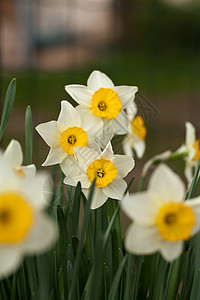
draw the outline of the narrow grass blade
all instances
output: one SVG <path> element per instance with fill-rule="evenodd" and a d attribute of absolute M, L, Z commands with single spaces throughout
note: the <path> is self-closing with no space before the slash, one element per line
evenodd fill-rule
<path fill-rule="evenodd" d="M 25 135 L 26 153 L 26 161 L 27 165 L 31 164 L 32 162 L 32 158 L 33 140 L 33 132 L 32 119 L 32 115 L 31 108 L 29 105 L 26 110 L 25 117 Z"/>
<path fill-rule="evenodd" d="M 200 157 L 199 160 L 195 169 L 194 175 L 193 178 L 190 189 L 186 197 L 186 199 L 191 199 L 194 194 L 197 187 L 197 181 L 200 179 L 198 178 L 200 167 Z"/>
<path fill-rule="evenodd" d="M 38 275 L 39 281 L 39 295 L 38 300 L 49 299 L 50 297 L 50 279 L 49 266 L 48 257 L 45 253 L 45 255 L 41 255 L 36 258 L 37 262 Z M 26 299 L 28 299 L 27 297 Z"/>
<path fill-rule="evenodd" d="M 199 285 L 200 275 L 200 242 L 200 234 L 198 233 L 195 239 L 196 239 L 195 252 L 194 270 L 194 274 L 192 288 L 191 293 L 190 300 L 194 300 L 199 299 L 198 296 Z"/>
<path fill-rule="evenodd" d="M 166 298 L 164 299 L 169 300 L 176 299 L 177 293 L 178 292 L 179 280 L 180 262 L 180 258 L 179 258 L 172 263 L 171 263 L 167 280 L 166 287 Z"/>
<path fill-rule="evenodd" d="M 133 255 L 129 253 L 128 256 L 128 260 L 126 272 L 126 282 L 125 289 L 124 300 L 130 300 L 131 296 L 131 285 L 133 278 L 133 273 L 132 275 L 133 269 Z"/>
<path fill-rule="evenodd" d="M 8 122 L 14 103 L 16 91 L 16 79 L 14 78 L 10 83 L 7 90 L 5 100 L 2 114 L 1 118 L 0 129 L 0 142 L 2 138 Z"/>
<path fill-rule="evenodd" d="M 109 295 L 108 300 L 115 300 L 117 299 L 117 295 L 119 283 L 122 275 L 122 273 L 124 270 L 125 265 L 128 257 L 128 254 L 126 254 L 121 263 L 118 269 L 112 284 Z"/>
<path fill-rule="evenodd" d="M 73 220 L 72 236 L 78 236 L 78 231 L 79 217 L 80 207 L 81 191 L 81 185 L 79 181 L 78 184 L 77 184 L 74 198 L 73 207 L 73 218 L 72 222 Z"/>
<path fill-rule="evenodd" d="M 76 299 L 74 297 L 76 293 L 75 290 L 78 274 L 81 259 L 81 255 L 84 238 L 85 232 L 88 224 L 90 211 L 90 207 L 94 191 L 95 185 L 96 180 L 95 179 L 91 187 L 87 203 L 86 205 L 84 218 L 82 228 L 81 234 L 80 241 L 78 245 L 77 253 L 76 258 L 74 270 L 72 278 L 72 283 L 71 288 L 69 294 L 68 300 L 72 300 Z"/>
<path fill-rule="evenodd" d="M 67 299 L 68 290 L 67 292 L 67 237 L 66 222 L 63 210 L 62 209 L 59 205 L 57 208 L 57 216 L 59 228 L 59 234 L 60 240 L 59 249 L 59 253 L 61 261 L 62 269 L 63 283 L 64 291 L 64 295 Z"/>

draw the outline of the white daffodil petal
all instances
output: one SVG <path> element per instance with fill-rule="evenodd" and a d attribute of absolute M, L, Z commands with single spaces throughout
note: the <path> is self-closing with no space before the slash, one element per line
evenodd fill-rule
<path fill-rule="evenodd" d="M 112 161 L 114 157 L 113 152 L 112 146 L 110 141 L 106 146 L 105 148 L 99 157 L 100 158 L 101 158 Z"/>
<path fill-rule="evenodd" d="M 134 148 L 138 158 L 142 158 L 143 154 L 144 156 L 145 148 L 146 148 L 145 141 L 140 139 L 137 137 L 136 137 L 134 142 L 133 147 Z"/>
<path fill-rule="evenodd" d="M 93 138 L 89 137 L 88 136 L 88 141 L 87 146 L 88 148 L 92 148 L 94 151 L 100 155 L 101 153 L 101 149 L 99 145 Z"/>
<path fill-rule="evenodd" d="M 193 168 L 190 166 L 186 164 L 184 172 L 186 178 L 188 183 L 191 183 L 193 176 Z"/>
<path fill-rule="evenodd" d="M 136 224 L 132 224 L 129 228 L 125 237 L 125 247 L 128 252 L 139 255 L 147 254 L 151 254 L 159 250 L 161 246 L 162 242 L 162 239 L 156 227 L 148 227 Z"/>
<path fill-rule="evenodd" d="M 43 166 L 48 166 L 58 164 L 59 164 L 69 155 L 61 148 L 63 147 L 59 147 L 57 148 L 50 148 L 50 150 L 47 157 L 45 161 L 42 165 Z"/>
<path fill-rule="evenodd" d="M 40 210 L 44 208 L 48 205 L 50 197 L 52 196 L 51 187 L 51 176 L 43 172 L 37 172 L 37 173 L 34 178 L 28 178 L 22 181 L 21 185 L 21 189 L 22 191 L 27 197 L 36 210 Z"/>
<path fill-rule="evenodd" d="M 111 79 L 105 74 L 99 71 L 96 70 L 92 72 L 89 77 L 87 83 L 88 88 L 93 91 L 97 91 L 100 88 L 108 88 L 113 89 L 114 87 L 114 85 Z"/>
<path fill-rule="evenodd" d="M 173 242 L 171 242 L 163 240 L 163 242 L 160 250 L 163 257 L 166 261 L 170 262 L 179 257 L 181 254 L 183 250 L 183 241 Z"/>
<path fill-rule="evenodd" d="M 24 242 L 23 247 L 24 251 L 29 254 L 35 254 L 42 253 L 49 249 L 55 242 L 58 236 L 58 233 L 57 228 L 54 222 L 46 215 L 42 213 L 38 214 L 32 229 L 28 236 L 27 235 L 27 240 Z"/>
<path fill-rule="evenodd" d="M 60 164 L 60 166 L 62 170 L 66 177 L 69 175 L 76 166 L 76 163 L 74 155 L 68 155 Z"/>
<path fill-rule="evenodd" d="M 86 86 L 82 85 L 78 85 L 72 84 L 74 85 L 66 85 L 65 88 L 66 91 L 77 103 L 86 108 L 89 108 L 91 103 L 91 99 L 93 94 Z"/>
<path fill-rule="evenodd" d="M 72 186 L 76 186 L 79 181 L 81 183 L 81 187 L 86 189 L 90 187 L 91 185 L 90 180 L 89 182 L 88 177 L 85 173 L 81 173 L 77 175 L 75 175 L 72 173 L 67 177 L 63 180 L 64 184 L 70 185 Z"/>
<path fill-rule="evenodd" d="M 23 156 L 22 149 L 20 143 L 16 140 L 13 139 L 9 144 L 3 154 L 4 159 L 14 168 L 16 168 L 20 167 L 23 161 Z"/>
<path fill-rule="evenodd" d="M 127 116 L 130 122 L 133 122 L 131 121 L 135 118 L 137 111 L 137 106 L 135 102 L 135 101 L 131 102 L 126 108 L 126 110 Z"/>
<path fill-rule="evenodd" d="M 187 204 L 187 206 L 191 207 L 195 213 L 196 214 L 200 216 L 200 196 L 198 197 L 197 197 L 190 199 L 186 201 L 185 200 L 185 204 Z"/>
<path fill-rule="evenodd" d="M 45 123 L 39 124 L 36 128 L 36 129 L 41 136 L 45 141 L 49 147 L 53 147 L 55 148 L 59 146 L 60 144 L 60 133 L 57 126 L 57 122 L 55 121 L 50 121 Z"/>
<path fill-rule="evenodd" d="M 183 183 L 181 180 L 170 168 L 163 164 L 160 164 L 156 169 L 150 179 L 149 184 L 149 191 L 164 202 L 167 203 L 170 201 L 181 202 L 183 201 L 185 194 L 185 188 Z"/>
<path fill-rule="evenodd" d="M 6 189 L 11 190 L 11 189 L 13 190 L 18 185 L 18 181 L 20 180 L 19 176 L 16 175 L 14 171 L 13 173 L 13 168 L 4 160 L 2 155 L 0 152 L 0 171 L 1 169 L 0 176 L 0 192 Z M 9 181 L 8 179 L 9 177 Z"/>
<path fill-rule="evenodd" d="M 124 154 L 128 156 L 133 157 L 134 155 L 132 148 L 132 144 L 131 137 L 130 137 L 127 135 L 124 139 L 122 143 L 122 146 Z"/>
<path fill-rule="evenodd" d="M 113 181 L 106 186 L 102 188 L 103 192 L 109 197 L 113 199 L 121 200 L 125 191 L 127 186 L 126 182 L 122 179 L 113 179 Z"/>
<path fill-rule="evenodd" d="M 195 129 L 193 125 L 189 122 L 186 122 L 185 127 L 186 125 L 186 147 L 190 149 L 192 147 L 193 147 L 194 144 L 196 139 Z"/>
<path fill-rule="evenodd" d="M 113 163 L 115 167 L 118 170 L 117 175 L 118 175 L 123 178 L 134 168 L 135 164 L 135 162 L 133 158 L 129 156 L 125 155 L 114 155 Z"/>
<path fill-rule="evenodd" d="M 101 188 L 95 187 L 93 196 L 90 209 L 96 209 L 103 205 L 106 201 L 108 198 L 103 192 Z M 88 198 L 90 191 L 90 189 L 83 189 L 83 192 L 86 197 L 87 198 Z"/>
<path fill-rule="evenodd" d="M 13 247 L 2 247 L 1 245 L 0 250 L 0 267 L 1 265 L 0 272 L 0 279 L 2 279 L 7 277 L 17 270 L 17 269 L 22 261 L 22 254 L 19 248 Z"/>
<path fill-rule="evenodd" d="M 155 224 L 155 220 L 157 216 L 159 208 L 159 202 L 156 202 L 154 198 L 150 197 L 152 196 L 147 192 L 139 192 L 141 193 L 131 194 L 132 195 L 127 194 L 124 198 L 121 203 L 122 208 L 129 217 L 130 218 L 138 223 L 148 226 L 149 225 L 150 226 Z"/>
<path fill-rule="evenodd" d="M 79 114 L 77 111 L 69 102 L 65 101 L 61 101 L 61 110 L 58 118 L 58 122 L 62 124 L 67 128 L 69 127 L 73 127 L 75 126 L 80 127 L 81 125 L 81 119 Z M 58 126 L 59 128 L 59 125 Z"/>
<path fill-rule="evenodd" d="M 79 113 L 81 117 L 81 127 L 91 136 L 95 139 L 102 133 L 104 123 L 100 117 L 96 116 L 93 114 L 91 109 L 81 107 L 79 104 L 76 108 L 76 109 Z"/>
<path fill-rule="evenodd" d="M 134 100 L 136 92 L 138 91 L 138 88 L 134 86 L 115 86 L 115 89 L 114 89 L 117 93 L 120 98 L 120 100 L 122 104 L 123 109 L 125 108 Z"/>
<path fill-rule="evenodd" d="M 93 149 L 86 147 L 75 147 L 74 149 L 73 147 L 74 154 L 77 161 L 77 165 L 78 165 L 80 169 L 85 170 L 86 170 L 89 165 L 96 159 L 99 157 L 99 154 Z"/>
<path fill-rule="evenodd" d="M 111 140 L 114 134 L 112 123 L 112 120 L 103 119 L 103 127 L 102 131 L 97 132 L 95 136 L 94 137 L 95 139 L 103 150 Z"/>
<path fill-rule="evenodd" d="M 122 110 L 119 114 L 116 119 L 112 119 L 112 123 L 114 130 L 115 133 L 120 135 L 125 134 L 128 132 L 128 120 L 125 112 Z"/>
<path fill-rule="evenodd" d="M 35 176 L 36 172 L 36 168 L 34 164 L 30 164 L 32 165 L 24 166 L 23 166 L 20 168 L 25 175 L 26 177 L 33 178 Z"/>

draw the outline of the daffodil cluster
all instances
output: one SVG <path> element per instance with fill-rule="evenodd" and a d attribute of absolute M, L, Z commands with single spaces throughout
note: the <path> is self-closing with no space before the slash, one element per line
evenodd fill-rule
<path fill-rule="evenodd" d="M 44 166 L 59 164 L 65 176 L 64 183 L 70 185 L 75 185 L 80 181 L 85 195 L 87 195 L 92 182 L 96 177 L 96 188 L 91 206 L 92 210 L 97 208 L 104 204 L 108 197 L 115 199 L 121 200 L 128 184 L 123 179 L 133 168 L 135 163 L 131 152 L 128 148 L 135 148 L 139 158 L 144 154 L 144 142 L 146 131 L 141 117 L 135 117 L 131 108 L 135 107 L 134 100 L 138 88 L 134 86 L 115 86 L 109 77 L 100 71 L 93 71 L 89 77 L 87 82 L 87 86 L 74 84 L 65 86 L 65 90 L 78 104 L 75 108 L 68 102 L 64 100 L 61 103 L 61 110 L 59 115 L 57 121 L 52 121 L 38 125 L 36 129 L 51 149 L 43 165 Z M 126 135 L 125 140 L 129 140 L 127 143 L 128 146 L 124 148 L 127 155 L 118 155 L 113 153 L 111 142 L 114 134 Z"/>
<path fill-rule="evenodd" d="M 23 156 L 22 150 L 18 141 L 12 140 L 4 152 L 0 152 L 0 239 L 0 278 L 5 278 L 15 271 L 21 264 L 25 255 L 34 255 L 43 253 L 49 249 L 55 242 L 57 238 L 57 227 L 53 221 L 44 213 L 44 209 L 47 207 L 51 193 L 51 189 L 48 180 L 47 174 L 36 172 L 35 165 L 22 166 Z"/>

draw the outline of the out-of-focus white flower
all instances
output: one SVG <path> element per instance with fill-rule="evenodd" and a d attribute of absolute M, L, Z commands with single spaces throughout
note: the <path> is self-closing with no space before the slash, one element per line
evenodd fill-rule
<path fill-rule="evenodd" d="M 90 126 L 89 122 L 84 122 L 84 126 L 82 126 L 81 118 L 78 112 L 71 104 L 66 101 L 61 101 L 61 111 L 57 121 L 52 121 L 40 124 L 35 128 L 48 145 L 50 149 L 49 153 L 45 161 L 42 165 L 44 166 L 48 166 L 56 164 L 60 164 L 61 168 L 66 176 L 72 171 L 76 164 L 73 151 L 74 147 L 84 147 L 88 146 L 95 147 L 96 143 L 88 137 L 88 129 Z"/>
<path fill-rule="evenodd" d="M 134 149 L 138 157 L 138 158 L 142 158 L 143 155 L 145 151 L 146 146 L 145 142 L 146 134 L 146 128 L 144 124 L 143 118 L 141 116 L 137 116 L 129 122 L 128 128 L 128 132 L 129 132 L 125 137 L 122 143 L 122 146 L 125 154 L 130 156 L 134 156 L 133 149 Z"/>
<path fill-rule="evenodd" d="M 92 130 L 92 134 L 99 143 L 104 146 L 111 140 L 114 133 L 120 134 L 124 134 L 127 132 L 127 128 L 128 122 L 126 114 L 123 109 L 125 108 L 134 100 L 135 94 L 138 90 L 138 88 L 134 86 L 115 86 L 109 77 L 103 73 L 99 71 L 93 71 L 90 75 L 87 82 L 87 86 L 81 85 L 66 85 L 65 89 L 70 96 L 79 104 L 76 108 L 80 113 L 83 120 L 83 124 L 90 124 L 90 129 Z"/>
<path fill-rule="evenodd" d="M 132 170 L 135 164 L 134 160 L 130 157 L 125 155 L 114 155 L 111 144 L 110 142 L 106 147 L 101 153 L 89 148 L 75 148 L 74 151 L 78 161 L 78 164 L 81 169 L 75 169 L 64 181 L 64 183 L 74 186 L 80 181 L 82 186 L 83 193 L 88 196 L 90 186 L 96 177 L 96 186 L 95 188 L 91 206 L 91 209 L 95 209 L 103 205 L 109 197 L 115 199 L 121 200 L 127 186 L 126 182 L 123 178 Z"/>
<path fill-rule="evenodd" d="M 185 173 L 186 178 L 189 184 L 192 180 L 193 176 L 193 168 L 196 167 L 198 161 L 200 156 L 200 139 L 196 139 L 195 127 L 189 122 L 186 122 L 185 127 L 186 125 L 186 135 L 185 144 L 180 147 L 177 151 L 181 153 L 182 152 L 187 152 L 188 154 L 186 158 Z"/>
<path fill-rule="evenodd" d="M 184 241 L 188 239 L 200 229 L 200 197 L 195 198 L 184 202 L 185 192 L 185 188 L 183 183 L 181 180 L 170 168 L 163 164 L 162 164 L 157 167 L 150 179 L 149 185 L 147 191 L 125 197 L 122 201 L 122 208 L 126 213 L 134 222 L 129 228 L 125 238 L 125 246 L 128 251 L 135 254 L 151 254 L 155 252 L 160 251 L 165 260 L 171 261 L 177 258 L 181 253 L 183 249 Z"/>
<path fill-rule="evenodd" d="M 27 177 L 31 177 L 35 176 L 36 170 L 36 168 L 34 164 L 33 164 L 26 166 L 22 166 L 23 158 L 23 154 L 22 149 L 20 143 L 16 140 L 12 139 L 6 149 L 3 154 L 3 157 L 7 162 L 13 169 L 14 173 L 15 172 L 23 178 Z"/>
<path fill-rule="evenodd" d="M 57 228 L 55 224 L 42 210 L 48 205 L 48 198 L 51 194 L 47 182 L 47 176 L 39 173 L 32 177 L 26 177 L 22 180 L 13 170 L 0 153 L 0 267 L 0 278 L 5 278 L 15 271 L 20 265 L 25 255 L 34 255 L 43 253 L 51 247 L 57 238 Z M 44 199 L 43 189 L 45 183 L 45 197 Z"/>

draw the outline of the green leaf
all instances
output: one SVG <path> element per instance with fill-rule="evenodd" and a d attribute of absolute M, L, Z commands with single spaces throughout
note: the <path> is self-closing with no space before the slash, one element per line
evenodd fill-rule
<path fill-rule="evenodd" d="M 95 187 L 95 184 L 96 180 L 94 180 L 92 185 L 90 191 L 87 203 L 85 208 L 85 212 L 84 219 L 83 221 L 81 234 L 80 241 L 78 245 L 77 253 L 76 258 L 74 270 L 72 278 L 72 283 L 71 288 L 69 294 L 68 300 L 74 300 L 76 295 L 75 287 L 76 287 L 77 280 L 78 274 L 81 258 L 82 248 L 84 240 L 85 232 L 88 225 L 89 218 L 90 212 L 90 208 L 93 195 Z"/>
<path fill-rule="evenodd" d="M 128 256 L 128 255 L 127 253 L 121 262 L 121 264 L 120 264 L 116 274 L 113 281 L 110 291 L 109 295 L 108 300 L 116 300 L 117 298 L 118 287 L 119 285 L 120 279 L 122 275 L 122 273 L 124 269 Z"/>
<path fill-rule="evenodd" d="M 74 194 L 73 211 L 73 221 L 72 219 L 73 223 L 72 234 L 74 236 L 78 236 L 78 231 L 79 217 L 80 207 L 81 191 L 81 185 L 79 181 L 76 187 L 75 196 Z"/>
<path fill-rule="evenodd" d="M 25 113 L 25 135 L 26 153 L 26 161 L 27 165 L 31 164 L 32 162 L 32 158 L 33 140 L 33 132 L 32 119 L 32 115 L 31 108 L 32 107 L 28 106 Z"/>
<path fill-rule="evenodd" d="M 16 79 L 14 78 L 10 83 L 7 90 L 5 100 L 2 114 L 1 118 L 0 129 L 0 142 L 2 138 L 8 122 L 14 103 L 16 91 Z"/>
<path fill-rule="evenodd" d="M 131 284 L 133 280 L 133 255 L 129 253 L 128 256 L 128 261 L 126 273 L 126 284 L 125 289 L 124 300 L 130 300 L 131 290 Z"/>
<path fill-rule="evenodd" d="M 67 299 L 68 290 L 67 292 L 67 237 L 66 222 L 64 213 L 61 207 L 59 205 L 57 208 L 57 216 L 59 228 L 59 232 L 60 242 L 59 253 L 61 260 L 62 269 L 63 279 L 64 295 Z"/>
<path fill-rule="evenodd" d="M 195 253 L 194 274 L 192 288 L 191 293 L 190 300 L 194 300 L 199 299 L 198 296 L 199 285 L 200 279 L 200 254 L 199 256 L 200 250 L 200 233 L 198 233 L 195 238 L 196 242 L 195 249 Z"/>

